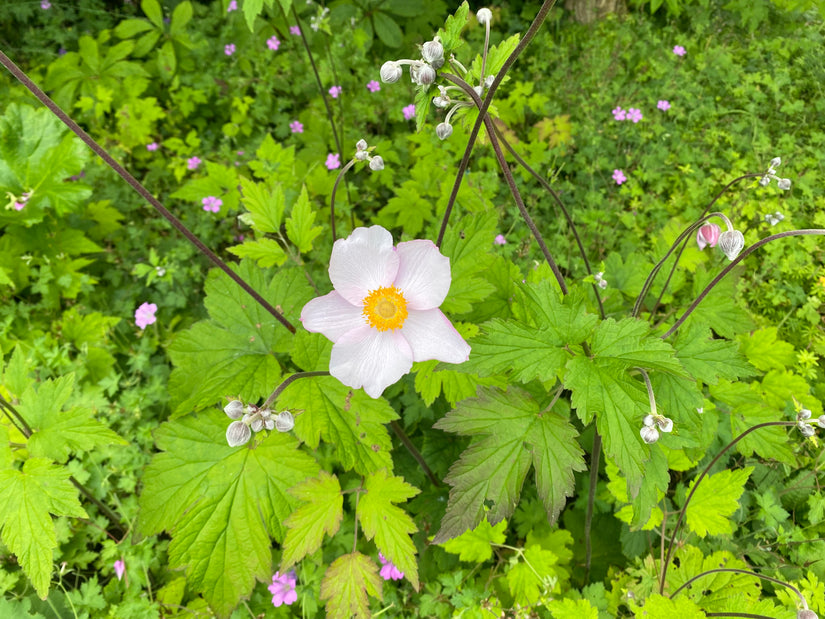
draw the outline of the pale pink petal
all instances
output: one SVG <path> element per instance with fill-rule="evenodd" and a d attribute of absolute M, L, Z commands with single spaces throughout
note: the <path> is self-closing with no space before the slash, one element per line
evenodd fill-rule
<path fill-rule="evenodd" d="M 379 398 L 386 387 L 396 382 L 410 370 L 412 365 L 412 352 L 408 343 L 400 331 L 390 330 L 381 332 L 366 325 L 343 335 L 333 346 L 330 363 L 330 374 L 346 385 L 353 388 L 363 388 L 370 397 Z"/>
<path fill-rule="evenodd" d="M 398 270 L 399 258 L 394 248 L 391 234 L 385 229 L 379 226 L 373 226 L 369 228 L 356 228 L 348 238 L 335 240 L 330 260 L 329 275 L 335 289 L 343 298 L 355 305 L 360 305 L 369 292 L 378 288 L 392 285 Z"/>
<path fill-rule="evenodd" d="M 461 363 L 468 360 L 471 348 L 463 339 L 443 313 L 437 309 L 429 310 L 410 310 L 401 332 L 409 344 L 413 352 L 413 360 L 417 362 L 434 359 L 450 363 Z"/>
<path fill-rule="evenodd" d="M 366 324 L 366 320 L 362 313 L 362 307 L 351 304 L 335 291 L 325 295 L 311 300 L 303 307 L 300 319 L 305 329 L 310 332 L 319 332 L 329 339 L 335 342 L 344 334 Z"/>
<path fill-rule="evenodd" d="M 394 285 L 401 290 L 410 308 L 418 310 L 427 310 L 439 307 L 444 300 L 449 290 L 451 282 L 450 259 L 441 254 L 437 246 L 429 240 L 415 240 L 399 243 L 397 247 L 397 252 L 400 258 L 400 264 Z"/>

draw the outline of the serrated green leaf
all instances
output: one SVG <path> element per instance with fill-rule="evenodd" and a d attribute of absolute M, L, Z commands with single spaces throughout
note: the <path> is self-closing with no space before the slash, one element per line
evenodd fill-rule
<path fill-rule="evenodd" d="M 3 385 L 12 394 L 19 397 L 24 393 L 31 382 L 28 377 L 29 370 L 27 360 L 24 355 L 23 348 L 20 344 L 16 344 L 8 364 L 6 366 L 3 376 Z"/>
<path fill-rule="evenodd" d="M 256 17 L 263 11 L 263 0 L 243 0 L 242 6 L 244 17 L 250 32 L 254 32 L 254 24 Z"/>
<path fill-rule="evenodd" d="M 506 386 L 506 381 L 497 377 L 480 378 L 475 374 L 466 372 L 466 365 L 461 371 L 442 368 L 437 360 L 414 363 L 412 371 L 416 372 L 415 383 L 415 388 L 427 406 L 431 406 L 434 401 L 443 392 L 445 398 L 452 407 L 463 399 L 474 396 L 479 386 L 495 386 L 502 387 Z"/>
<path fill-rule="evenodd" d="M 143 19 L 127 19 L 120 22 L 114 30 L 115 35 L 120 38 L 125 39 L 132 38 L 138 34 L 152 29 L 153 27 L 151 23 Z"/>
<path fill-rule="evenodd" d="M 299 369 L 306 371 L 327 371 L 329 367 L 332 347 L 332 342 L 321 334 L 299 330 L 295 336 L 295 344 L 292 353 L 292 360 Z"/>
<path fill-rule="evenodd" d="M 294 381 L 286 388 L 278 400 L 278 407 L 304 411 L 294 429 L 295 435 L 313 449 L 317 448 L 321 439 L 330 444 L 335 450 L 342 467 L 346 470 L 354 469 L 364 475 L 383 468 L 393 470 L 390 456 L 391 442 L 385 424 L 399 417 L 385 400 L 371 398 L 362 390 L 353 391 L 332 377 L 319 377 Z"/>
<path fill-rule="evenodd" d="M 257 240 L 246 240 L 242 244 L 227 248 L 229 252 L 241 258 L 248 258 L 255 261 L 259 267 L 265 268 L 275 266 L 281 266 L 286 262 L 287 256 L 284 250 L 275 240 L 267 238 L 262 238 Z"/>
<path fill-rule="evenodd" d="M 681 619 L 704 619 L 706 616 L 700 607 L 690 599 L 683 596 L 673 599 L 654 593 L 646 598 L 643 607 L 635 611 L 634 616 L 639 619 L 672 619 L 677 616 Z"/>
<path fill-rule="evenodd" d="M 312 209 L 309 202 L 306 186 L 303 186 L 300 195 L 292 208 L 290 217 L 286 222 L 286 232 L 289 240 L 293 242 L 301 253 L 308 253 L 313 247 L 313 240 L 324 231 L 322 227 L 314 225 L 316 214 Z"/>
<path fill-rule="evenodd" d="M 321 583 L 320 595 L 322 600 L 326 600 L 326 614 L 332 619 L 348 619 L 352 617 L 359 619 L 367 619 L 371 616 L 368 595 L 382 599 L 382 583 L 378 575 L 378 568 L 372 560 L 359 552 L 354 552 L 337 558 L 328 568 Z"/>
<path fill-rule="evenodd" d="M 46 598 L 53 566 L 52 552 L 57 546 L 55 527 L 50 514 L 84 518 L 88 516 L 77 499 L 77 491 L 69 481 L 70 474 L 65 468 L 52 464 L 46 459 L 32 457 L 25 462 L 22 471 L 11 469 L 0 470 L 0 533 L 5 544 L 15 555 L 41 598 Z"/>
<path fill-rule="evenodd" d="M 321 545 L 325 533 L 331 537 L 338 531 L 343 515 L 343 497 L 337 477 L 322 470 L 319 477 L 309 479 L 289 490 L 290 494 L 303 503 L 284 523 L 288 528 L 284 541 L 281 568 L 282 573 L 309 554 L 316 551 Z"/>
<path fill-rule="evenodd" d="M 553 567 L 557 561 L 557 557 L 550 551 L 544 549 L 537 545 L 525 548 L 523 560 L 509 569 L 506 577 L 510 591 L 516 603 L 525 606 L 531 606 L 537 603 L 542 596 L 550 591 L 553 576 L 555 572 Z"/>
<path fill-rule="evenodd" d="M 435 428 L 475 438 L 454 465 L 444 480 L 452 486 L 446 514 L 434 542 L 442 543 L 476 526 L 485 516 L 485 502 L 493 502 L 486 516 L 492 525 L 512 515 L 519 498 L 522 484 L 532 462 L 536 469 L 537 488 L 550 521 L 554 520 L 574 488 L 573 472 L 584 469 L 581 450 L 574 439 L 577 433 L 567 420 L 550 411 L 540 411 L 537 403 L 525 392 L 513 387 L 506 393 L 493 389 L 482 389 L 478 398 L 464 401 L 435 424 Z"/>
<path fill-rule="evenodd" d="M 361 495 L 358 507 L 358 519 L 368 540 L 375 538 L 375 543 L 384 556 L 401 571 L 417 591 L 419 587 L 417 563 L 415 559 L 416 549 L 409 536 L 418 530 L 409 515 L 394 504 L 407 500 L 421 492 L 399 477 L 389 476 L 386 470 L 382 469 L 367 476 L 364 483 L 365 493 Z"/>
<path fill-rule="evenodd" d="M 383 12 L 379 11 L 372 12 L 372 18 L 374 30 L 380 41 L 389 47 L 394 48 L 399 47 L 403 39 L 403 34 L 399 26 L 390 16 Z"/>
<path fill-rule="evenodd" d="M 469 5 L 465 0 L 458 8 L 454 15 L 447 17 L 444 29 L 439 29 L 438 33 L 445 51 L 445 56 L 449 56 L 449 54 L 457 49 L 461 43 L 460 33 L 468 22 L 469 14 Z"/>
<path fill-rule="evenodd" d="M 240 182 L 242 189 L 242 204 L 250 213 L 241 217 L 258 232 L 265 233 L 274 233 L 279 231 L 285 206 L 283 191 L 279 184 L 269 189 L 265 183 L 252 181 L 244 177 L 240 177 Z"/>
<path fill-rule="evenodd" d="M 705 328 L 709 326 L 717 333 L 722 336 L 731 339 L 737 334 L 749 331 L 753 328 L 753 323 L 748 313 L 737 302 L 736 279 L 733 272 L 720 281 L 708 294 L 690 315 L 684 324 L 688 327 L 695 325 Z M 717 273 L 707 273 L 704 269 L 698 268 L 694 279 L 693 294 L 691 298 L 696 298 Z M 741 273 L 741 267 L 736 270 Z"/>
<path fill-rule="evenodd" d="M 44 456 L 60 463 L 65 463 L 71 453 L 88 452 L 99 446 L 112 445 L 125 445 L 129 443 L 119 436 L 105 425 L 93 418 L 93 412 L 87 409 L 76 408 L 60 412 L 50 417 L 38 426 L 28 442 L 28 448 L 32 456 Z"/>
<path fill-rule="evenodd" d="M 699 603 L 706 612 L 726 610 L 731 599 L 740 598 L 740 607 L 759 598 L 761 591 L 761 580 L 754 576 L 728 572 L 717 572 L 705 575 L 695 582 L 696 586 L 685 588 L 680 595 Z M 717 551 L 705 558 L 698 548 L 688 545 L 680 547 L 674 554 L 674 564 L 668 572 L 666 589 L 673 592 L 692 578 L 710 570 L 720 567 L 746 569 L 753 568 L 727 551 Z"/>
<path fill-rule="evenodd" d="M 778 338 L 776 326 L 756 330 L 748 334 L 743 334 L 737 337 L 740 344 L 742 352 L 757 369 L 765 371 L 776 369 L 784 369 L 795 364 L 796 357 L 793 345 Z M 731 379 L 736 377 L 726 377 Z"/>
<path fill-rule="evenodd" d="M 455 224 L 448 227 L 440 251 L 450 259 L 450 263 L 452 280 L 450 290 L 441 308 L 445 313 L 461 314 L 471 311 L 475 302 L 485 299 L 496 290 L 493 285 L 476 275 L 482 272 L 493 262 L 494 258 L 489 252 L 490 239 L 494 237 L 497 223 L 495 213 L 486 212 L 465 216 Z"/>
<path fill-rule="evenodd" d="M 738 508 L 738 501 L 744 490 L 744 486 L 753 470 L 753 466 L 736 470 L 725 470 L 715 474 L 706 476 L 701 482 L 687 507 L 685 518 L 687 526 L 700 537 L 711 535 L 728 534 L 733 532 L 733 524 L 729 518 Z M 689 485 L 688 492 L 694 487 L 694 481 Z"/>
<path fill-rule="evenodd" d="M 673 347 L 652 333 L 651 327 L 647 322 L 633 318 L 626 318 L 618 322 L 612 319 L 603 320 L 595 330 L 591 346 L 593 356 L 603 360 L 608 359 L 618 361 L 627 368 L 638 367 L 663 371 L 683 376 L 688 376 L 675 355 Z"/>
<path fill-rule="evenodd" d="M 592 605 L 590 601 L 583 599 L 574 600 L 570 599 L 556 599 L 548 602 L 547 607 L 550 612 L 553 619 L 599 619 L 599 612 L 597 608 Z"/>
<path fill-rule="evenodd" d="M 190 179 L 180 188 L 171 194 L 171 197 L 195 202 L 200 208 L 203 198 L 208 196 L 219 197 L 222 201 L 221 212 L 232 211 L 238 208 L 240 194 L 237 188 L 239 184 L 239 176 L 235 167 L 230 167 L 207 161 L 205 163 L 206 175 Z"/>
<path fill-rule="evenodd" d="M 719 339 L 713 339 L 709 330 L 705 328 L 681 329 L 673 345 L 677 356 L 684 367 L 694 378 L 708 384 L 716 384 L 719 378 L 723 378 L 731 380 L 742 377 L 747 377 L 755 375 L 754 369 L 741 357 L 736 342 Z"/>
<path fill-rule="evenodd" d="M 298 448 L 298 441 L 289 434 L 272 433 L 259 444 L 233 448 L 227 445 L 225 435 L 228 420 L 222 412 L 215 411 L 208 415 L 192 415 L 161 425 L 154 436 L 161 453 L 154 456 L 143 477 L 144 489 L 139 500 L 141 510 L 138 528 L 145 535 L 155 535 L 166 529 L 173 537 L 168 549 L 171 569 L 186 568 L 188 585 L 202 594 L 217 615 L 228 616 L 239 601 L 249 596 L 257 579 L 263 581 L 271 577 L 271 538 L 282 542 L 286 531 L 283 523 L 297 506 L 297 500 L 286 491 L 310 477 L 319 474 L 319 467 L 315 461 Z"/>
<path fill-rule="evenodd" d="M 443 548 L 448 552 L 459 555 L 459 560 L 475 563 L 482 563 L 490 559 L 493 554 L 493 548 L 491 544 L 503 544 L 506 539 L 507 520 L 503 520 L 493 527 L 485 518 L 479 525 L 442 544 Z"/>

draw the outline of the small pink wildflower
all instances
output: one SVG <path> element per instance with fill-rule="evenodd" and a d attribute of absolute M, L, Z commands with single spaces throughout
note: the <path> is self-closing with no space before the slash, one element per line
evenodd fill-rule
<path fill-rule="evenodd" d="M 495 245 L 505 245 L 507 242 L 505 237 L 501 234 L 500 234 L 495 237 L 494 242 Z"/>
<path fill-rule="evenodd" d="M 612 115 L 613 113 L 615 121 L 622 121 L 627 118 L 626 111 L 622 108 L 617 106 L 616 108 L 612 110 Z"/>
<path fill-rule="evenodd" d="M 382 564 L 382 567 L 379 573 L 382 578 L 386 581 L 391 580 L 399 580 L 404 577 L 404 573 L 399 570 L 392 562 L 385 558 L 383 554 L 379 552 L 379 559 Z"/>
<path fill-rule="evenodd" d="M 613 180 L 619 185 L 620 185 L 627 180 L 622 170 L 618 169 L 614 169 L 612 176 Z"/>
<path fill-rule="evenodd" d="M 338 97 L 342 91 L 342 87 L 340 86 L 332 86 L 328 91 L 330 95 L 334 98 Z"/>
<path fill-rule="evenodd" d="M 299 26 L 295 25 L 297 26 L 291 26 L 290 28 L 290 32 L 292 35 L 299 36 L 301 35 L 301 31 Z"/>
<path fill-rule="evenodd" d="M 121 580 L 125 572 L 125 562 L 121 559 L 114 562 L 113 567 L 118 580 Z M 151 322 L 154 322 L 154 316 L 153 318 Z"/>
<path fill-rule="evenodd" d="M 157 311 L 157 305 L 153 303 L 147 303 L 145 302 L 136 309 L 135 314 L 135 323 L 142 331 L 147 326 L 156 322 L 155 312 Z"/>
<path fill-rule="evenodd" d="M 202 199 L 203 209 L 208 212 L 212 212 L 216 213 L 220 211 L 220 207 L 222 206 L 222 199 L 212 196 L 208 196 Z"/>
<path fill-rule="evenodd" d="M 187 160 L 187 168 L 190 170 L 196 170 L 199 166 L 201 164 L 201 160 L 196 156 L 193 156 Z"/>
<path fill-rule="evenodd" d="M 381 90 L 379 82 L 375 80 L 371 80 L 366 84 L 366 88 L 371 92 L 377 92 Z"/>
<path fill-rule="evenodd" d="M 228 12 L 232 12 L 237 10 L 238 9 L 237 2 L 236 0 L 231 0 L 228 6 L 227 11 Z"/>
<path fill-rule="evenodd" d="M 289 126 L 292 133 L 303 133 L 304 128 L 302 123 L 296 120 L 292 122 L 291 122 Z"/>
<path fill-rule="evenodd" d="M 157 150 L 159 146 L 156 142 L 153 142 L 146 145 L 146 149 L 149 151 L 155 151 Z"/>
<path fill-rule="evenodd" d="M 234 54 L 236 50 L 236 47 L 234 43 L 230 43 L 230 44 L 225 45 L 225 55 L 230 56 Z"/>
<path fill-rule="evenodd" d="M 19 211 L 23 209 L 26 205 L 26 201 L 19 202 L 15 201 L 13 205 L 14 210 Z"/>
<path fill-rule="evenodd" d="M 675 45 L 673 49 L 673 53 L 680 57 L 685 55 L 686 54 L 686 50 L 683 46 L 679 45 Z"/>
<path fill-rule="evenodd" d="M 643 116 L 640 110 L 635 108 L 629 108 L 627 112 L 627 120 L 631 120 L 634 124 L 639 122 L 643 117 Z"/>
<path fill-rule="evenodd" d="M 657 108 L 663 111 L 667 111 L 671 106 L 668 100 L 659 100 L 657 103 Z"/>
<path fill-rule="evenodd" d="M 696 240 L 700 250 L 703 250 L 706 246 L 715 247 L 718 242 L 721 230 L 717 224 L 707 224 L 702 226 L 701 226 L 697 232 Z"/>
<path fill-rule="evenodd" d="M 268 585 L 268 590 L 273 594 L 272 601 L 273 606 L 278 607 L 285 604 L 290 605 L 297 600 L 296 584 L 297 580 L 294 570 L 282 575 L 277 571 L 272 578 L 272 584 Z"/>
<path fill-rule="evenodd" d="M 340 158 L 339 153 L 330 153 L 327 158 L 325 164 L 328 170 L 332 170 L 337 169 L 341 167 Z"/>
<path fill-rule="evenodd" d="M 40 4 L 41 9 L 43 10 L 47 10 L 51 9 L 51 3 L 47 0 L 42 0 Z"/>
<path fill-rule="evenodd" d="M 270 50 L 277 51 L 280 45 L 280 40 L 274 35 L 267 40 L 267 46 Z"/>
<path fill-rule="evenodd" d="M 403 115 L 405 120 L 412 120 L 415 116 L 415 104 L 411 104 L 406 106 L 402 109 Z"/>

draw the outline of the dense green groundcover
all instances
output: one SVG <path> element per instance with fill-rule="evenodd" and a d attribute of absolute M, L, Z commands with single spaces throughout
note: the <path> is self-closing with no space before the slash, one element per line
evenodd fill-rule
<path fill-rule="evenodd" d="M 816 2 L 785 0 L 633 0 L 591 24 L 575 23 L 570 7 L 554 6 L 531 42 L 504 73 L 464 173 L 459 166 L 478 113 L 461 80 L 475 86 L 500 71 L 543 6 L 537 2 L 507 2 L 476 18 L 479 7 L 443 1 L 339 0 L 323 5 L 285 0 L 6 1 L 0 5 L 0 49 L 271 306 L 265 309 L 211 263 L 5 69 L 0 74 L 0 475 L 0 617 L 453 617 L 807 617 L 800 608 L 825 614 L 825 476 L 822 445 L 825 272 L 821 236 L 794 232 L 825 227 L 825 22 Z M 333 342 L 300 326 L 301 309 L 332 288 L 328 271 L 333 239 L 374 224 L 390 230 L 395 242 L 430 238 L 450 260 L 452 286 L 440 308 L 473 349 L 466 364 L 421 361 L 376 399 L 327 375 Z M 717 247 L 699 248 L 694 227 L 648 289 L 646 279 L 683 231 L 709 212 L 722 212 L 744 236 L 745 250 L 771 235 L 782 235 L 732 263 Z M 228 401 L 264 406 L 292 413 L 295 423 L 267 424 L 242 446 L 227 445 Z M 419 58 L 437 32 L 447 60 L 430 89 L 410 82 L 407 64 L 397 84 L 380 80 L 385 61 Z M 545 253 L 521 213 L 495 152 L 499 147 L 547 249 Z M 688 307 L 722 271 L 726 273 L 693 310 Z"/>

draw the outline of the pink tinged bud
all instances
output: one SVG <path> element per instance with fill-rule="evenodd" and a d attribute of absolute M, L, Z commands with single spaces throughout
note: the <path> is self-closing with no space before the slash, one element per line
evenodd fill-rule
<path fill-rule="evenodd" d="M 718 245 L 729 260 L 733 261 L 737 257 L 744 247 L 745 243 L 743 234 L 739 231 L 735 230 L 727 230 L 719 235 Z"/>
<path fill-rule="evenodd" d="M 398 81 L 402 74 L 402 67 L 393 61 L 387 61 L 382 66 L 380 70 L 380 77 L 382 82 L 387 83 L 394 83 Z"/>
<path fill-rule="evenodd" d="M 242 421 L 233 421 L 228 427 L 226 433 L 227 442 L 231 448 L 243 445 L 251 439 L 251 429 Z"/>
<path fill-rule="evenodd" d="M 415 72 L 415 82 L 424 86 L 429 86 L 436 80 L 436 73 L 432 66 L 428 64 L 421 64 Z"/>
<path fill-rule="evenodd" d="M 292 414 L 288 411 L 281 411 L 276 417 L 274 421 L 275 428 L 280 432 L 284 433 L 290 431 L 294 426 L 294 418 Z"/>
<path fill-rule="evenodd" d="M 121 580 L 125 572 L 125 563 L 122 559 L 114 562 L 113 566 L 116 576 L 119 581 Z"/>
<path fill-rule="evenodd" d="M 242 416 L 244 411 L 244 407 L 243 403 L 239 400 L 232 400 L 224 407 L 224 411 L 227 416 L 234 420 L 238 419 Z"/>
<path fill-rule="evenodd" d="M 656 442 L 659 438 L 659 434 L 656 428 L 648 426 L 644 426 L 640 431 L 641 437 L 646 444 L 652 444 Z"/>
<path fill-rule="evenodd" d="M 717 245 L 721 231 L 719 226 L 715 224 L 707 224 L 699 228 L 696 239 L 700 250 L 702 250 L 707 246 L 714 247 Z"/>

